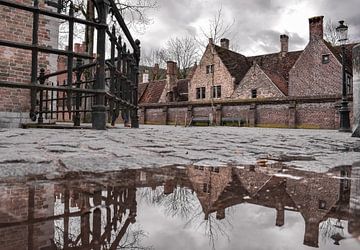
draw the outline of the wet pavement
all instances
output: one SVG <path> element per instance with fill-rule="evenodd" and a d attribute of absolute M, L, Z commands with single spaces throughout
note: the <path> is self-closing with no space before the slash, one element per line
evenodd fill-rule
<path fill-rule="evenodd" d="M 296 249 L 360 249 L 360 140 L 335 131 L 198 127 L 190 128 L 163 126 L 146 126 L 138 130 L 119 128 L 106 131 L 27 129 L 0 130 L 0 250 L 43 249 L 162 249 L 166 250 L 199 249 L 257 249 L 261 250 Z"/>
<path fill-rule="evenodd" d="M 51 180 L 25 178 L 16 180 L 3 178 L 0 184 L 0 245 L 2 250 L 39 249 L 216 249 L 328 249 L 344 249 L 348 250 L 360 248 L 360 163 L 349 166 L 336 167 L 322 173 L 299 170 L 280 163 L 271 164 L 263 163 L 255 165 L 248 165 L 229 167 L 208 167 L 198 166 L 133 169 L 96 174 L 68 173 L 63 178 Z"/>

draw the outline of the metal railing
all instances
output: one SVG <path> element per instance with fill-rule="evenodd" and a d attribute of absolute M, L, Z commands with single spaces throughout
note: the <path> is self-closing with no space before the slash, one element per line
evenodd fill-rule
<path fill-rule="evenodd" d="M 32 13 L 33 24 L 32 29 L 32 43 L 28 44 L 15 41 L 0 40 L 0 46 L 22 49 L 31 51 L 31 79 L 29 83 L 23 83 L 4 81 L 0 81 L 0 87 L 30 89 L 31 101 L 30 118 L 40 124 L 44 122 L 44 118 L 57 119 L 61 116 L 65 120 L 65 113 L 69 113 L 68 118 L 74 122 L 74 126 L 80 126 L 82 116 L 84 121 L 87 113 L 91 113 L 91 122 L 94 129 L 106 129 L 106 121 L 114 124 L 121 112 L 130 115 L 131 126 L 135 128 L 139 126 L 137 111 L 138 107 L 138 75 L 140 56 L 140 41 L 133 38 L 113 0 L 92 0 L 98 16 L 95 20 L 85 20 L 75 17 L 73 4 L 69 5 L 68 15 L 50 11 L 39 7 L 39 0 L 34 0 L 33 7 L 6 0 L 0 0 L 0 5 Z M 39 23 L 40 15 L 54 18 L 68 22 L 68 31 L 69 31 L 67 48 L 64 50 L 47 47 L 39 45 Z M 93 27 L 97 30 L 96 47 L 96 58 L 90 53 L 79 53 L 74 51 L 74 24 L 80 24 Z M 39 69 L 39 53 L 46 53 L 66 57 L 67 61 L 66 69 L 55 72 L 47 73 L 47 69 L 43 68 Z M 66 74 L 66 80 L 63 84 L 59 82 L 55 84 L 48 79 L 52 77 L 56 77 Z M 130 45 L 132 52 L 127 48 L 127 44 L 122 42 L 123 37 L 117 34 L 115 26 L 120 28 Z M 106 60 L 106 38 L 110 40 L 110 58 Z M 110 28 L 107 22 L 110 9 L 114 19 L 114 24 Z M 87 73 L 87 77 L 83 76 Z"/>

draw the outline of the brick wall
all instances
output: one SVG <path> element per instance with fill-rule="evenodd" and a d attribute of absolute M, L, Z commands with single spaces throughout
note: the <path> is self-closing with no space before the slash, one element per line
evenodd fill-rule
<path fill-rule="evenodd" d="M 189 87 L 189 101 L 199 101 L 196 98 L 196 88 L 201 87 L 206 87 L 206 96 L 205 100 L 210 100 L 212 97 L 212 86 L 221 85 L 221 99 L 230 98 L 234 90 L 233 78 L 228 71 L 226 67 L 212 48 L 209 44 L 195 72 L 193 77 L 190 82 Z M 208 75 L 206 72 L 206 66 L 214 64 L 214 74 L 209 73 Z"/>
<path fill-rule="evenodd" d="M 30 94 L 29 90 L 25 90 L 5 88 L 0 88 L 0 127 L 13 127 L 19 126 L 20 120 L 17 118 L 22 117 L 21 122 L 27 121 L 30 104 Z M 11 48 L 0 46 L 0 81 L 5 81 L 21 83 L 30 83 L 31 77 L 31 52 L 24 50 Z M 30 44 L 32 43 L 32 13 L 7 7 L 0 6 L 0 17 L 2 21 L 0 32 L 0 39 L 5 40 Z M 39 44 L 47 46 L 57 47 L 57 38 L 58 34 L 57 23 L 54 19 L 40 16 L 39 29 Z M 56 69 L 56 64 L 54 64 L 55 57 L 47 54 L 39 53 L 39 70 L 41 66 L 50 69 L 49 65 L 55 65 L 52 70 Z M 27 5 L 33 5 L 33 0 L 14 0 L 16 2 Z M 45 9 L 44 1 L 40 0 L 40 7 Z"/>
<path fill-rule="evenodd" d="M 298 60 L 290 71 L 289 76 L 290 76 L 289 83 L 289 96 L 313 96 L 337 94 L 341 94 L 342 72 L 342 67 L 339 61 L 325 44 L 323 40 L 319 38 L 319 40 L 310 41 L 304 51 L 300 56 Z M 322 63 L 322 55 L 329 55 L 329 62 L 325 64 Z"/>
<path fill-rule="evenodd" d="M 177 117 L 177 124 L 185 124 L 185 121 L 189 122 L 191 117 L 208 117 L 210 113 L 213 115 L 215 124 L 220 125 L 222 118 L 240 118 L 244 121 L 244 126 L 258 127 L 304 128 L 339 129 L 339 104 L 341 100 L 341 96 L 323 96 L 321 97 L 313 97 L 309 98 L 295 97 L 269 98 L 261 100 L 257 99 L 226 101 L 194 103 L 187 102 L 166 104 L 147 104 L 140 105 L 142 112 L 139 112 L 140 120 L 146 124 L 174 124 L 175 117 Z M 352 107 L 352 102 L 350 102 L 348 107 Z M 353 122 L 352 110 L 350 116 Z"/>
<path fill-rule="evenodd" d="M 259 98 L 276 97 L 280 97 L 285 96 L 274 84 L 266 75 L 260 68 L 256 63 L 249 70 L 245 76 L 240 83 L 238 87 L 231 97 L 234 98 L 248 99 L 252 97 L 251 89 L 256 89 L 258 99 Z"/>

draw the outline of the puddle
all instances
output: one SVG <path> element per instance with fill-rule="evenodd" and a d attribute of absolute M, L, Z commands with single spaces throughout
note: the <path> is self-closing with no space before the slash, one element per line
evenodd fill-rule
<path fill-rule="evenodd" d="M 225 167 L 181 166 L 126 170 L 99 174 L 85 173 L 69 173 L 64 179 L 50 180 L 33 179 L 3 180 L 0 184 L 0 246 L 1 250 L 21 249 L 182 249 L 308 249 L 344 249 L 348 250 L 360 248 L 360 168 L 348 166 L 334 168 L 325 173 L 308 172 L 283 166 L 279 163 L 265 166 L 241 166 Z"/>

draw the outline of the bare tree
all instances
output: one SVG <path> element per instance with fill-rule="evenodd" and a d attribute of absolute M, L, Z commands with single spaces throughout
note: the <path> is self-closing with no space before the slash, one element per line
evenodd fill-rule
<path fill-rule="evenodd" d="M 157 0 L 114 0 L 117 6 L 124 19 L 127 23 L 128 27 L 138 32 L 143 32 L 147 25 L 151 24 L 151 19 L 148 15 L 148 10 L 157 8 L 158 6 Z M 81 17 L 87 20 L 91 21 L 95 19 L 95 11 L 94 7 L 93 0 L 67 0 L 65 2 L 66 6 L 73 4 L 75 8 L 76 14 L 77 17 Z M 92 54 L 94 46 L 94 27 L 87 26 L 86 29 L 82 24 L 79 28 L 75 27 L 76 31 L 75 34 L 84 38 L 78 40 L 85 40 L 86 46 L 86 51 Z M 67 34 L 68 30 L 66 22 L 64 25 L 60 26 L 60 42 L 63 41 L 66 45 Z"/>
<path fill-rule="evenodd" d="M 162 55 L 163 60 L 167 61 L 171 60 L 176 62 L 179 68 L 179 78 L 186 78 L 190 72 L 191 68 L 199 58 L 199 47 L 196 41 L 192 37 L 186 36 L 184 37 L 178 37 L 172 38 L 167 42 L 166 47 L 162 51 Z"/>
<path fill-rule="evenodd" d="M 221 5 L 220 7 L 214 15 L 209 21 L 207 25 L 207 27 L 200 27 L 201 32 L 201 36 L 196 38 L 195 38 L 199 45 L 203 47 L 204 49 L 207 45 L 208 41 L 209 38 L 213 38 L 212 39 L 215 44 L 219 44 L 221 39 L 223 38 L 227 38 L 233 41 L 230 45 L 231 50 L 236 50 L 238 49 L 236 45 L 236 43 L 234 43 L 237 39 L 237 34 L 234 30 L 234 26 L 236 21 L 237 20 L 233 19 L 232 22 L 226 22 L 224 19 L 223 10 Z"/>
<path fill-rule="evenodd" d="M 142 53 L 140 65 L 152 67 L 156 64 L 160 64 L 159 65 L 161 68 L 166 66 L 166 61 L 164 57 L 164 53 L 163 49 L 153 49 L 149 50 L 143 50 Z"/>
<path fill-rule="evenodd" d="M 325 40 L 329 42 L 334 46 L 338 45 L 338 40 L 339 38 L 336 31 L 336 24 L 331 21 L 333 20 L 329 19 L 328 19 L 325 24 L 324 37 Z"/>
<path fill-rule="evenodd" d="M 324 39 L 329 42 L 334 46 L 335 46 L 339 45 L 339 41 L 338 43 L 339 37 L 336 31 L 336 26 L 337 28 L 338 24 L 331 21 L 333 20 L 329 19 L 327 21 L 326 19 L 324 30 Z M 351 40 L 348 36 L 348 43 L 352 41 Z"/>

